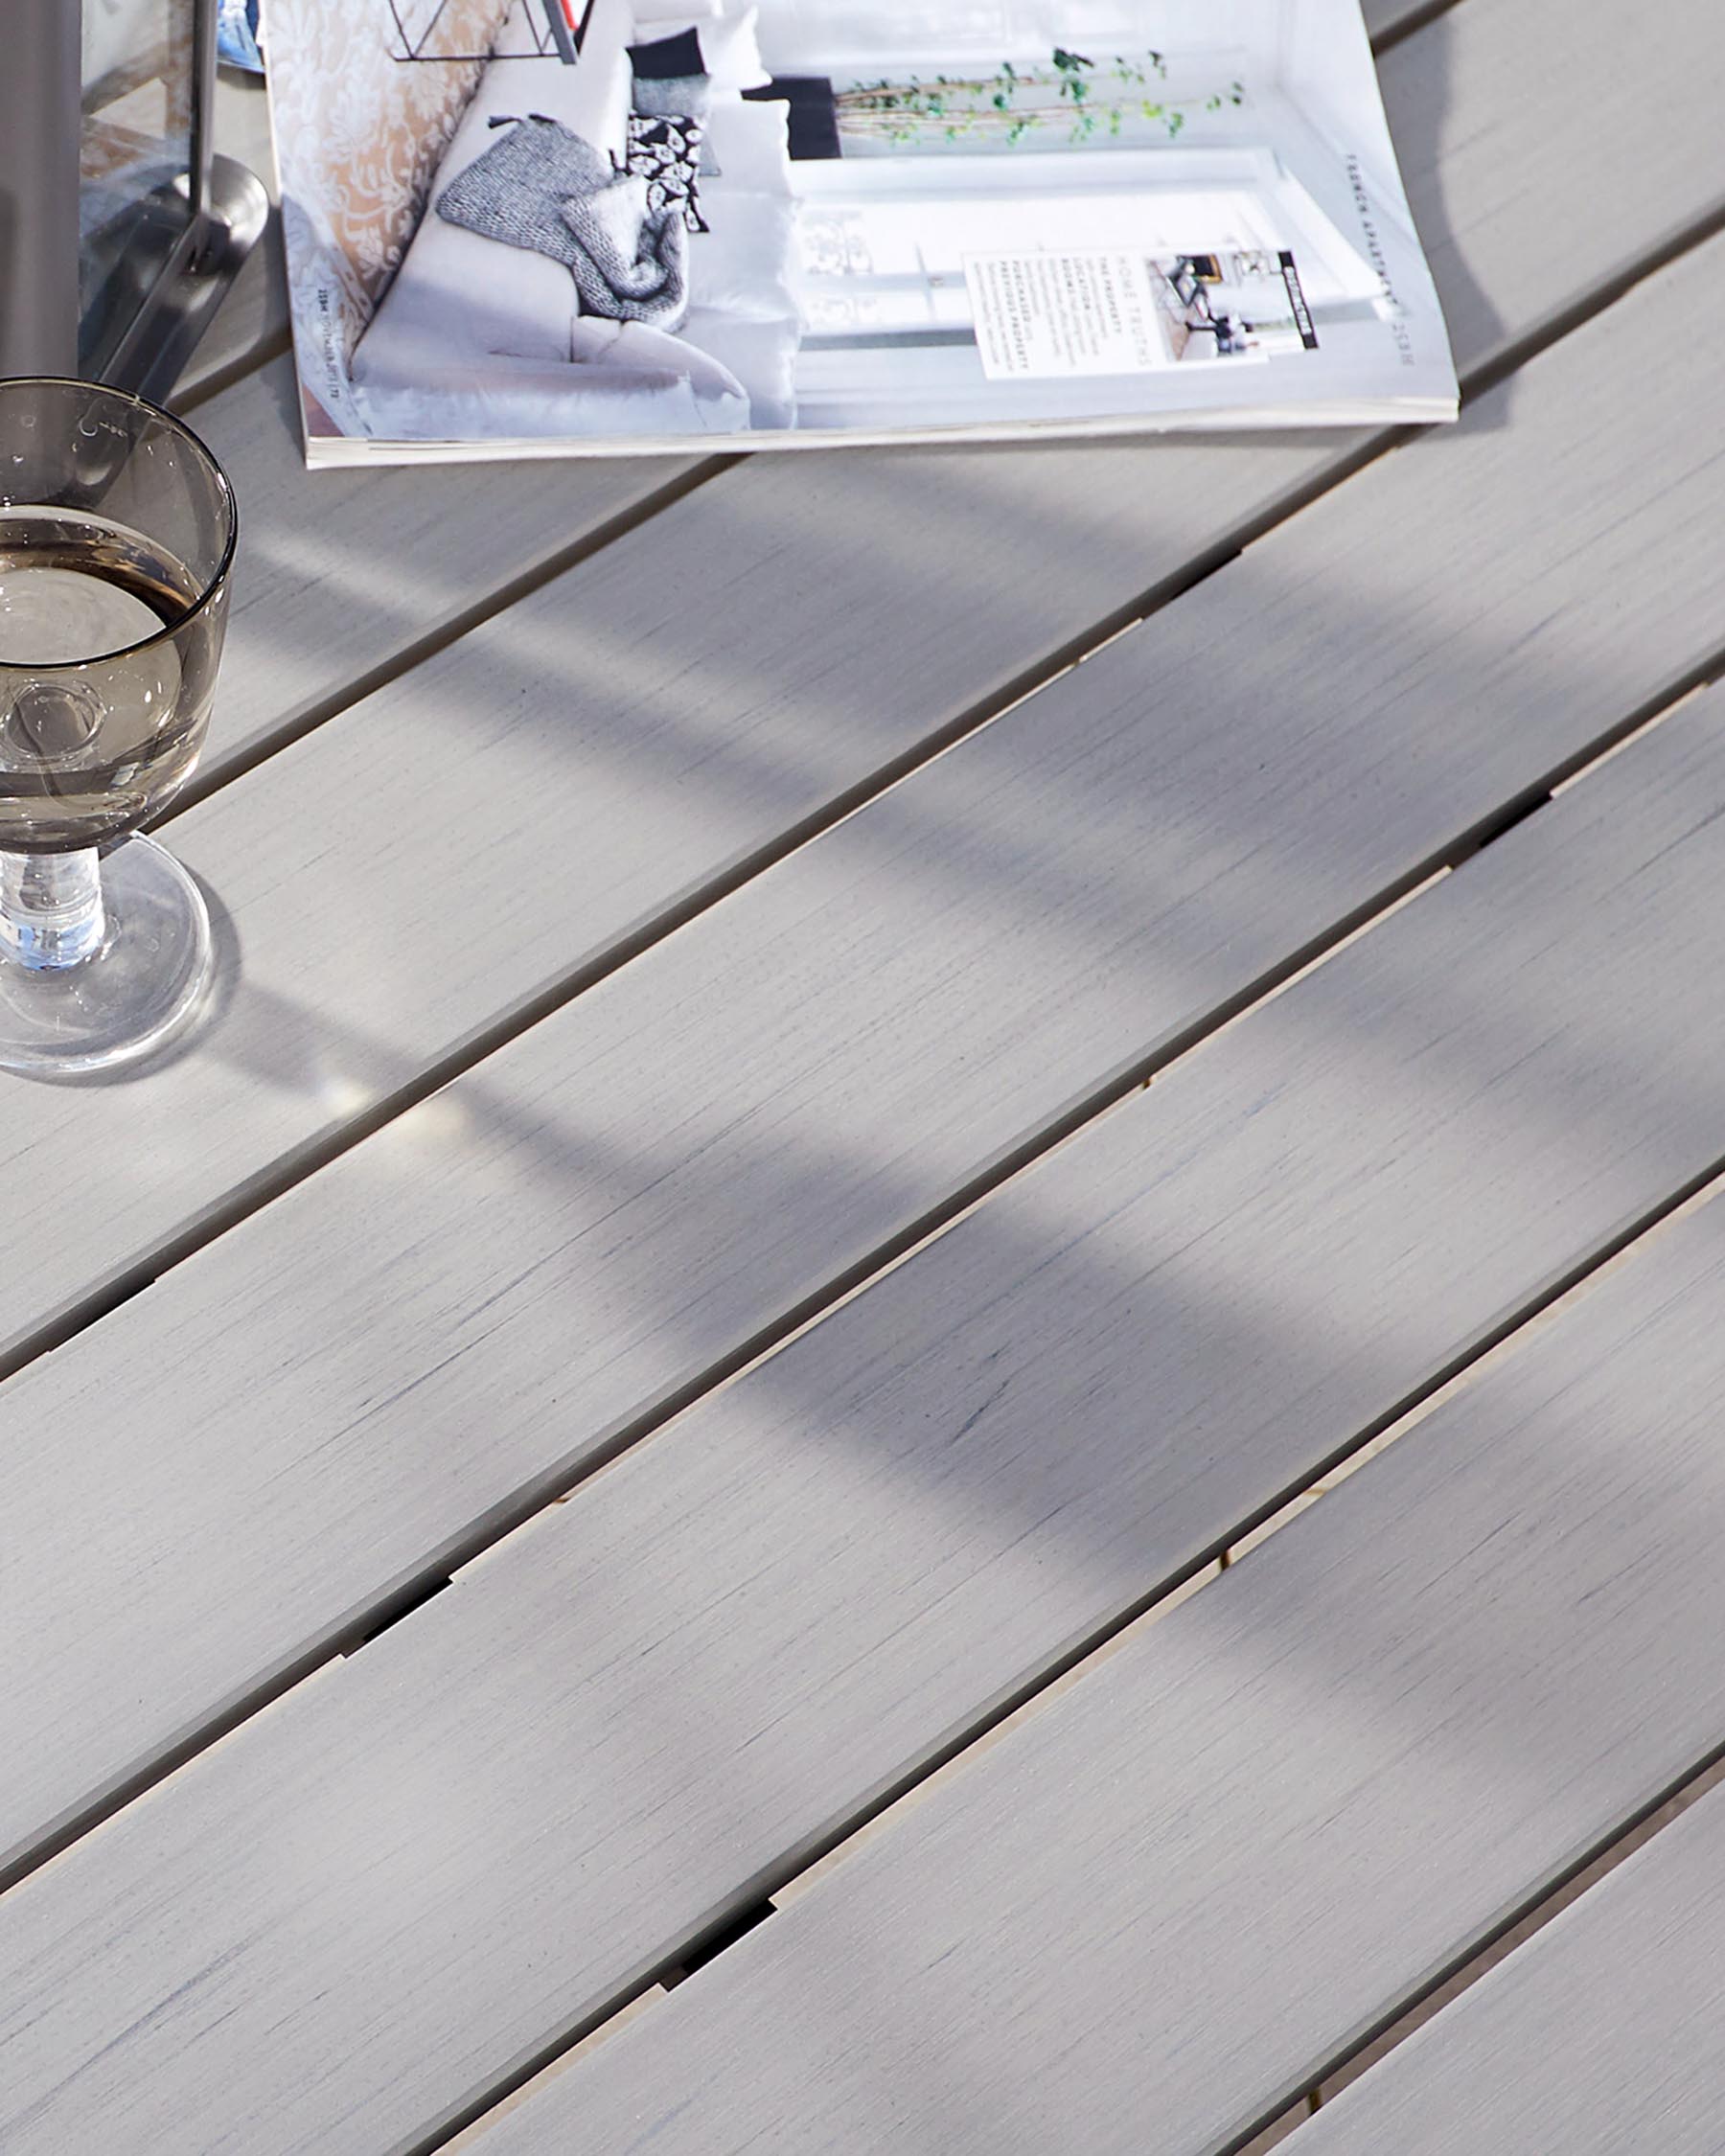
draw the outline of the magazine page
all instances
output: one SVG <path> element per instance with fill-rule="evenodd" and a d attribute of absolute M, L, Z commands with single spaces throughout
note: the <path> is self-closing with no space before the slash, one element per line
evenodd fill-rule
<path fill-rule="evenodd" d="M 1437 300 L 1404 198 L 1355 0 L 271 0 L 269 77 L 309 462 L 666 451 L 713 436 L 745 447 L 1454 417 L 1457 387 Z"/>

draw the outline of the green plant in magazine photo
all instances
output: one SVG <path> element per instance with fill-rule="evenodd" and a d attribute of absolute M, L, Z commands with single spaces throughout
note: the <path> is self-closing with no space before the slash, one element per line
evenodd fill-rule
<path fill-rule="evenodd" d="M 1163 55 L 1152 49 L 1137 58 L 1116 56 L 1100 60 L 1057 46 L 1047 63 L 1025 68 L 1005 60 L 992 75 L 914 77 L 856 84 L 838 93 L 836 103 L 840 134 L 902 145 L 933 139 L 954 143 L 974 140 L 1016 146 L 1036 133 L 1078 145 L 1098 136 L 1118 136 L 1134 122 L 1160 123 L 1171 140 L 1179 135 L 1194 111 L 1214 112 L 1245 103 L 1245 84 L 1235 79 L 1222 88 L 1176 99 L 1158 94 L 1168 74 Z"/>

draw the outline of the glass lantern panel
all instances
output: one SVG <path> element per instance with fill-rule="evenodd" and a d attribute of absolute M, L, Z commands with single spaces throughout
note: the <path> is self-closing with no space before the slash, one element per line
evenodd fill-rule
<path fill-rule="evenodd" d="M 193 218 L 192 183 L 196 0 L 83 0 L 80 363 L 84 374 L 99 374 L 182 241 Z"/>

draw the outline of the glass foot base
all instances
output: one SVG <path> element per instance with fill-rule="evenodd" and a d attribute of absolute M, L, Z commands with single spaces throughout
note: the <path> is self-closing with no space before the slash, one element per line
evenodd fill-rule
<path fill-rule="evenodd" d="M 144 837 L 124 839 L 102 860 L 100 874 L 106 927 L 101 945 L 91 956 L 64 969 L 32 969 L 11 956 L 0 957 L 0 1068 L 59 1074 L 101 1069 L 139 1057 L 163 1044 L 193 1018 L 205 997 L 212 970 L 211 929 L 205 902 L 189 873 L 165 850 Z"/>

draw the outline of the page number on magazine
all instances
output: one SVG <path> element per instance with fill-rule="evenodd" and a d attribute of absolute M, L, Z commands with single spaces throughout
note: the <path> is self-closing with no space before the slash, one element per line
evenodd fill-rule
<path fill-rule="evenodd" d="M 965 256 L 963 264 L 984 377 L 992 380 L 1138 374 L 1166 367 L 1170 356 L 1159 330 L 1150 266 L 1144 258 L 1116 249 Z"/>

